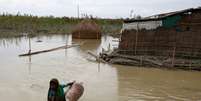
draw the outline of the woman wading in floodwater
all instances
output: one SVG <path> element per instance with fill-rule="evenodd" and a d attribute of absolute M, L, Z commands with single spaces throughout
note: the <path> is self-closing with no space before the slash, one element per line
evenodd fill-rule
<path fill-rule="evenodd" d="M 50 85 L 48 93 L 48 101 L 67 101 L 65 100 L 70 101 L 78 101 L 79 98 L 83 95 L 84 89 L 82 81 L 81 83 L 79 83 L 74 81 L 69 83 L 65 85 L 63 85 L 59 84 L 59 81 L 58 80 L 54 78 L 55 79 L 50 80 Z M 69 86 L 69 90 L 68 88 L 67 92 L 64 93 L 64 88 L 67 87 Z"/>
<path fill-rule="evenodd" d="M 66 101 L 65 97 L 64 88 L 69 86 L 70 87 L 76 82 L 74 81 L 69 83 L 65 85 L 63 85 L 59 84 L 59 81 L 55 78 L 54 78 L 50 80 L 50 84 L 48 92 L 48 99 L 47 97 L 48 101 Z"/>

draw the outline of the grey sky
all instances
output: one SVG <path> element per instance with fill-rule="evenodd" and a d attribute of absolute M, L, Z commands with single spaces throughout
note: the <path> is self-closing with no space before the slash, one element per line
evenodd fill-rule
<path fill-rule="evenodd" d="M 155 14 L 184 9 L 189 8 L 201 6 L 201 0 L 0 0 L 0 13 L 6 12 L 14 14 L 18 13 L 17 12 L 36 15 L 42 16 L 46 16 L 50 15 L 62 17 L 60 16 L 77 16 L 77 4 L 79 4 L 80 8 L 80 13 L 85 13 L 100 17 L 108 18 L 112 18 L 129 17 L 129 14 L 132 9 L 136 15 L 137 14 L 144 16 L 147 16 Z"/>

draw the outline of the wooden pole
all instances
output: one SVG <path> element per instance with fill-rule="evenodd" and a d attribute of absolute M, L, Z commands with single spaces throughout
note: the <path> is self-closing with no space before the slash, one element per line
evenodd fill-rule
<path fill-rule="evenodd" d="M 97 59 L 95 60 L 98 62 L 107 63 L 107 62 L 98 56 L 94 53 L 90 51 L 87 52 L 87 53 Z"/>
<path fill-rule="evenodd" d="M 192 66 L 192 62 L 193 61 L 189 60 L 189 68 L 193 67 Z"/>
<path fill-rule="evenodd" d="M 172 61 L 172 67 L 174 67 L 175 61 L 174 63 L 175 59 L 175 55 L 176 47 L 173 48 Z"/>
<path fill-rule="evenodd" d="M 66 47 L 68 44 L 68 40 L 69 36 L 67 34 L 66 36 Z M 65 50 L 65 56 L 67 56 L 67 47 Z"/>
<path fill-rule="evenodd" d="M 177 32 L 175 32 L 174 37 L 174 41 L 175 41 L 173 49 L 172 60 L 172 64 L 171 64 L 173 68 L 175 64 L 175 54 L 177 42 L 176 38 Z"/>
<path fill-rule="evenodd" d="M 138 40 L 138 28 L 139 30 L 138 25 L 137 23 L 137 28 L 136 35 L 135 48 L 135 56 L 137 53 L 137 46 L 138 42 L 137 44 Z"/>
<path fill-rule="evenodd" d="M 100 66 L 101 60 L 100 62 L 100 58 L 99 56 L 98 65 L 98 72 L 100 72 Z"/>
<path fill-rule="evenodd" d="M 31 40 L 29 35 L 29 53 L 31 53 Z"/>
<path fill-rule="evenodd" d="M 65 46 L 67 45 L 59 47 L 46 50 L 38 51 L 30 53 L 22 54 L 18 55 L 21 56 L 27 56 L 34 55 L 47 52 L 55 51 L 56 50 L 69 48 L 79 46 L 81 45 L 73 44 L 75 45 L 69 45 Z"/>
<path fill-rule="evenodd" d="M 142 66 L 143 61 L 143 57 L 141 55 L 140 57 L 140 65 Z"/>

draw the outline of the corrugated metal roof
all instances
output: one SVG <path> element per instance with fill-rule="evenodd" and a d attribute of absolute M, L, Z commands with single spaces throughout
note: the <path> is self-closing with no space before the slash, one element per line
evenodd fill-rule
<path fill-rule="evenodd" d="M 189 12 L 198 11 L 196 10 L 201 10 L 201 7 L 197 7 L 199 8 L 191 8 L 183 10 L 172 12 L 160 14 L 155 15 L 143 18 L 144 19 L 134 19 L 124 20 L 124 23 L 141 22 L 148 21 L 155 21 L 164 19 L 164 18 L 172 16 L 181 14 Z"/>

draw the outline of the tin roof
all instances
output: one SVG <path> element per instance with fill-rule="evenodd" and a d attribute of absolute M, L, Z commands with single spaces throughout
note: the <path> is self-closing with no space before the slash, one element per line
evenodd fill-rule
<path fill-rule="evenodd" d="M 201 10 L 201 7 L 197 7 L 199 8 L 191 8 L 183 10 L 173 12 L 165 13 L 154 15 L 147 17 L 146 17 L 142 19 L 132 19 L 124 20 L 124 23 L 141 22 L 148 21 L 154 21 L 161 20 L 168 17 L 181 14 L 195 11 L 200 10 Z"/>

